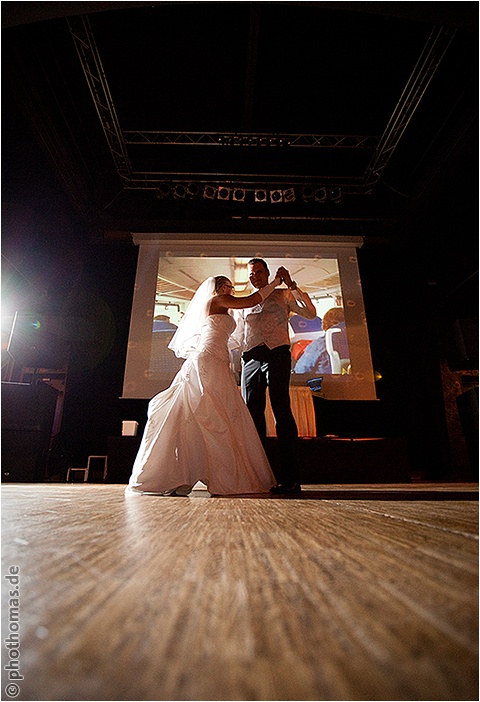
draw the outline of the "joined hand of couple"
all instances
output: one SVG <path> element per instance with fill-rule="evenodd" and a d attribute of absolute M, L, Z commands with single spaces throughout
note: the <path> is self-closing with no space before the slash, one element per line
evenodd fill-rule
<path fill-rule="evenodd" d="M 288 270 L 282 266 L 278 268 L 276 274 L 275 278 L 280 278 L 280 282 L 281 282 L 285 283 L 289 288 L 292 283 L 292 280 L 290 274 Z"/>

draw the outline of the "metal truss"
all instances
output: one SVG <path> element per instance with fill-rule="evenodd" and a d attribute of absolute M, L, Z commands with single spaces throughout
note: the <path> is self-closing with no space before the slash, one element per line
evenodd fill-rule
<path fill-rule="evenodd" d="M 86 79 L 118 173 L 123 181 L 131 179 L 131 166 L 125 143 L 100 57 L 87 14 L 66 19 L 68 23 Z"/>
<path fill-rule="evenodd" d="M 372 194 L 455 34 L 455 30 L 435 27 L 428 39 L 390 119 L 381 137 L 376 136 L 207 132 L 183 132 L 148 130 L 122 131 L 87 15 L 82 15 L 66 19 L 119 176 L 125 190 L 156 190 L 195 183 L 199 186 L 238 188 L 246 192 L 264 188 L 282 190 L 296 188 L 341 188 L 344 194 L 359 195 Z M 133 171 L 127 148 L 134 145 L 224 147 L 363 149 L 373 149 L 373 155 L 362 177 L 317 177 L 267 174 L 195 173 L 176 173 L 141 171 Z"/>
<path fill-rule="evenodd" d="M 375 149 L 378 145 L 379 137 L 371 136 L 299 134 L 245 133 L 211 132 L 190 132 L 125 130 L 123 134 L 126 145 L 152 145 L 216 146 L 283 147 L 334 148 Z"/>
<path fill-rule="evenodd" d="M 246 193 L 254 193 L 259 190 L 277 190 L 281 191 L 310 189 L 314 190 L 323 189 L 330 190 L 340 188 L 343 194 L 356 195 L 364 195 L 363 178 L 345 178 L 298 176 L 281 176 L 246 174 L 233 175 L 229 174 L 221 174 L 149 173 L 134 172 L 130 181 L 124 187 L 128 190 L 154 190 L 162 197 L 180 187 L 185 189 L 187 197 L 195 197 L 205 189 L 209 188 L 216 192 L 222 188 L 231 191 L 240 190 Z"/>
<path fill-rule="evenodd" d="M 371 194 L 402 136 L 452 40 L 455 35 L 456 30 L 435 27 L 429 37 L 391 117 L 364 175 L 365 194 Z"/>

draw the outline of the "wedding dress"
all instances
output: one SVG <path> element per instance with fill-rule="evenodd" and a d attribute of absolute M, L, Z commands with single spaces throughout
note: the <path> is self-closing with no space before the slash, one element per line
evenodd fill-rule
<path fill-rule="evenodd" d="M 210 493 L 219 495 L 267 492 L 276 482 L 253 421 L 238 389 L 235 377 L 229 365 L 228 339 L 235 327 L 235 320 L 228 314 L 215 314 L 205 317 L 196 351 L 189 355 L 169 388 L 156 395 L 149 404 L 148 420 L 135 462 L 127 491 L 167 493 L 179 486 L 186 492 L 199 481 L 204 483 Z"/>

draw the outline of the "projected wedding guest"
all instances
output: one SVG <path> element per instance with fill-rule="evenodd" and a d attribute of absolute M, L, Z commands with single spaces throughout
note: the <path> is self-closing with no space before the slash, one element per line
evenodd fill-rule
<path fill-rule="evenodd" d="M 171 323 L 170 318 L 166 315 L 156 315 L 153 321 L 151 346 L 150 355 L 150 371 L 166 376 L 166 381 L 165 386 L 171 380 L 181 367 L 181 362 L 169 348 L 169 344 L 173 336 L 177 329 L 177 325 Z"/>
<path fill-rule="evenodd" d="M 292 361 L 295 363 L 312 340 L 321 334 L 322 330 L 322 320 L 317 316 L 311 320 L 303 318 L 296 314 L 289 317 L 289 322 L 292 332 L 290 336 Z"/>
<path fill-rule="evenodd" d="M 275 420 L 280 459 L 279 465 L 274 468 L 277 481 L 271 492 L 280 493 L 299 492 L 298 441 L 298 429 L 291 409 L 289 389 L 291 370 L 291 355 L 288 322 L 290 314 L 297 314 L 308 319 L 316 318 L 316 309 L 307 293 L 301 291 L 286 268 L 280 267 L 277 272 L 289 288 L 276 290 L 260 306 L 237 313 L 237 328 L 234 335 L 239 341 L 243 349 L 241 382 L 243 395 L 263 443 L 266 438 L 266 422 L 265 415 L 267 386 Z M 248 264 L 250 283 L 260 292 L 267 288 L 270 273 L 266 262 L 259 258 L 252 258 Z"/>
<path fill-rule="evenodd" d="M 153 327 L 152 332 L 164 332 L 173 331 L 173 332 L 177 329 L 177 325 L 172 323 L 169 316 L 161 314 L 154 317 L 153 323 Z"/>
<path fill-rule="evenodd" d="M 187 359 L 169 387 L 155 396 L 149 403 L 148 419 L 126 492 L 131 493 L 181 496 L 188 495 L 198 481 L 203 482 L 212 495 L 223 495 L 268 492 L 275 482 L 267 457 L 249 412 L 242 398 L 229 363 L 229 340 L 236 323 L 228 310 L 245 308 L 262 304 L 281 282 L 280 277 L 276 277 L 273 283 L 244 298 L 235 298 L 233 294 L 234 286 L 226 276 L 209 277 L 201 284 L 194 296 L 170 344 L 177 357 Z"/>
<path fill-rule="evenodd" d="M 305 334 L 316 334 L 322 330 L 322 320 L 317 316 L 312 319 L 306 319 L 297 314 L 293 314 L 289 319 L 289 323 L 292 329 L 293 335 L 294 337 Z"/>
<path fill-rule="evenodd" d="M 294 366 L 294 371 L 296 374 L 313 373 L 317 375 L 332 373 L 331 359 L 326 346 L 326 340 L 325 333 L 308 344 Z M 332 307 L 324 315 L 322 321 L 322 326 L 324 332 L 333 327 L 345 330 L 345 324 L 344 311 L 343 307 Z"/>

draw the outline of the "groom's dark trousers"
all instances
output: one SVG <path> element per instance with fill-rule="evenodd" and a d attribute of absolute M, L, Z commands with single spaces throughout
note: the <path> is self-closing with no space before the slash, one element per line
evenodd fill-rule
<path fill-rule="evenodd" d="M 270 401 L 275 421 L 279 453 L 279 462 L 277 466 L 272 466 L 278 483 L 288 485 L 299 481 L 298 460 L 298 431 L 294 417 L 291 410 L 289 388 L 291 372 L 291 359 L 290 346 L 285 345 L 270 349 L 265 345 L 260 345 L 242 354 L 242 372 L 241 381 L 242 395 L 250 412 L 262 442 L 266 445 L 266 421 L 265 417 L 266 399 L 266 390 L 268 385 Z"/>

